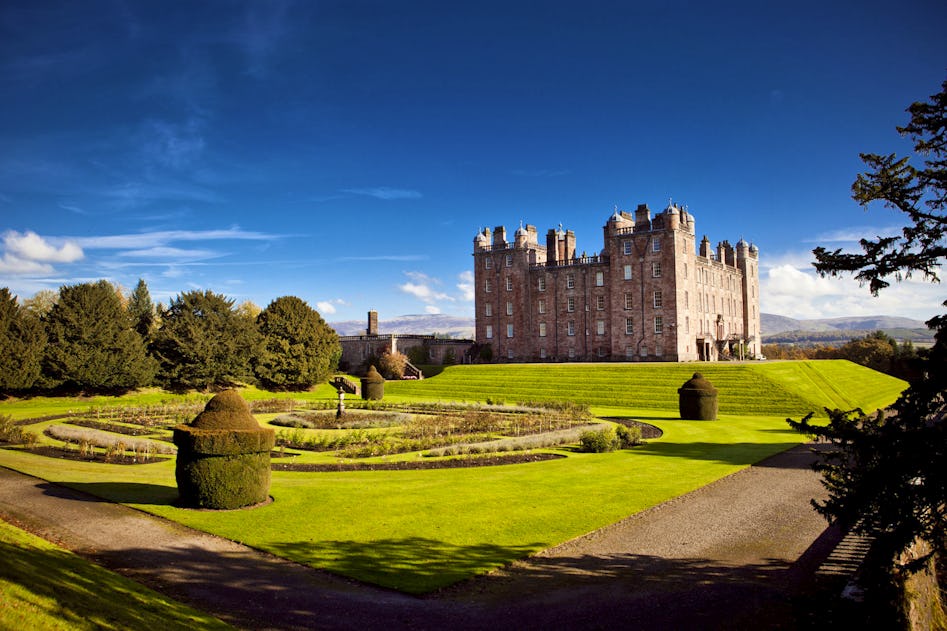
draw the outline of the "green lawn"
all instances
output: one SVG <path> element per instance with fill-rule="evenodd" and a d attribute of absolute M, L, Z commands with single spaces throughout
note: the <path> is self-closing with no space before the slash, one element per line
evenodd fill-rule
<path fill-rule="evenodd" d="M 0 520 L 0 629 L 88 630 L 97 629 L 231 629 L 229 625 L 161 595 L 119 575 L 92 564 L 69 552 Z"/>
<path fill-rule="evenodd" d="M 136 507 L 304 563 L 372 583 L 417 594 L 431 591 L 596 529 L 704 485 L 799 443 L 804 438 L 788 429 L 784 418 L 828 407 L 869 407 L 893 402 L 904 383 L 847 362 L 788 362 L 759 364 L 661 364 L 456 366 L 427 381 L 386 383 L 386 400 L 570 400 L 592 404 L 596 414 L 637 418 L 663 428 L 665 436 L 633 449 L 609 454 L 583 454 L 561 451 L 569 457 L 547 462 L 493 467 L 415 471 L 306 473 L 273 472 L 271 505 L 251 510 L 224 512 L 190 511 L 172 506 L 176 496 L 173 462 L 128 466 L 60 461 L 5 449 L 0 451 L 0 464 Z M 699 369 L 720 389 L 722 417 L 716 422 L 676 421 L 677 387 Z M 331 390 L 323 387 L 305 398 L 332 398 Z M 265 398 L 267 394 L 253 391 L 248 398 Z M 17 408 L 3 404 L 0 413 Z"/>

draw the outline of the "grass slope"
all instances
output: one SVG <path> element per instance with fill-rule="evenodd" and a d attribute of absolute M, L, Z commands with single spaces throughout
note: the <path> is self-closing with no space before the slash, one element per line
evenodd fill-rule
<path fill-rule="evenodd" d="M 72 630 L 77 629 L 232 629 L 229 625 L 161 595 L 119 575 L 92 564 L 69 552 L 0 520 L 0 617 L 0 629 L 17 629 Z"/>
<path fill-rule="evenodd" d="M 801 416 L 811 411 L 821 414 L 824 407 L 848 409 L 860 407 L 868 411 L 891 403 L 907 385 L 903 381 L 843 360 L 756 363 L 656 364 L 517 364 L 452 366 L 428 380 L 386 383 L 386 394 L 398 397 L 459 400 L 551 401 L 568 400 L 595 406 L 661 410 L 677 410 L 677 389 L 698 370 L 719 390 L 719 412 L 726 414 Z"/>

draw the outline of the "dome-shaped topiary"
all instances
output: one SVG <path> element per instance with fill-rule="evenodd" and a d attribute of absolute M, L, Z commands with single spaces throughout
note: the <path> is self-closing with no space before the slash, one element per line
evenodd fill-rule
<path fill-rule="evenodd" d="M 261 503 L 268 498 L 270 479 L 270 452 L 275 443 L 274 429 L 261 427 L 253 417 L 246 402 L 236 391 L 229 390 L 215 396 L 189 425 L 175 427 L 173 439 L 178 448 L 176 475 L 181 501 L 186 506 L 202 508 L 231 509 Z"/>
<path fill-rule="evenodd" d="M 368 400 L 381 400 L 383 397 L 385 380 L 377 370 L 374 365 L 371 365 L 365 376 L 361 380 L 361 384 L 362 398 Z"/>
<path fill-rule="evenodd" d="M 716 420 L 718 408 L 717 389 L 700 372 L 695 372 L 690 380 L 686 382 L 678 389 L 679 397 L 679 409 L 681 420 Z"/>

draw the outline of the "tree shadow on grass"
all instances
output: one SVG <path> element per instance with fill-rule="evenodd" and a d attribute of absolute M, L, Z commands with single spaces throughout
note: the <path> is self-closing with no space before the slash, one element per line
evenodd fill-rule
<path fill-rule="evenodd" d="M 731 443 L 688 442 L 680 443 L 661 439 L 653 442 L 648 442 L 634 448 L 635 453 L 664 457 L 708 461 L 736 465 L 752 465 L 779 453 L 800 445 L 796 442 L 778 443 L 751 443 L 747 442 Z"/>
<path fill-rule="evenodd" d="M 353 583 L 298 565 L 250 552 L 211 552 L 195 544 L 165 550 L 128 549 L 95 555 L 101 563 L 147 580 L 173 567 L 172 594 L 242 626 L 257 626 L 261 621 L 274 628 L 383 628 L 388 629 L 571 628 L 669 629 L 674 628 L 792 628 L 792 600 L 800 581 L 791 562 L 771 558 L 755 564 L 733 566 L 702 558 L 671 558 L 629 553 L 528 558 L 506 570 L 460 582 L 420 598 Z M 499 562 L 525 557 L 533 546 L 500 546 L 488 543 L 461 546 L 429 538 L 405 537 L 366 542 L 337 540 L 284 542 L 271 547 L 272 552 L 305 563 L 321 557 L 320 568 L 420 595 Z"/>
<path fill-rule="evenodd" d="M 126 504 L 163 505 L 171 505 L 175 504 L 179 496 L 177 488 L 168 486 L 142 483 L 118 482 L 97 482 L 93 483 L 75 482 L 64 482 L 59 484 L 45 483 L 37 485 L 47 495 L 78 501 L 99 502 L 105 501 Z"/>

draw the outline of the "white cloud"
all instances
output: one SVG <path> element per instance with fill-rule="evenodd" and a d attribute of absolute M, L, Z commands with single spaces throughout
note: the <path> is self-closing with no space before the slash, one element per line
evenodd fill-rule
<path fill-rule="evenodd" d="M 45 239 L 34 232 L 28 231 L 22 234 L 15 231 L 9 231 L 4 234 L 3 242 L 6 254 L 29 261 L 56 262 L 68 263 L 82 259 L 84 255 L 82 249 L 75 241 L 67 240 L 58 248 L 51 244 Z"/>
<path fill-rule="evenodd" d="M 361 188 L 343 189 L 343 192 L 357 195 L 368 196 L 384 200 L 409 199 L 417 199 L 422 197 L 421 193 L 415 190 L 391 188 L 387 187 L 371 187 L 367 188 Z"/>
<path fill-rule="evenodd" d="M 903 279 L 900 283 L 894 282 L 876 297 L 871 296 L 868 289 L 849 276 L 836 278 L 819 276 L 811 266 L 811 253 L 786 253 L 761 271 L 761 311 L 769 313 L 804 319 L 867 315 L 882 315 L 901 316 L 924 320 L 943 311 L 944 290 L 939 284 L 927 282 L 920 278 Z"/>
<path fill-rule="evenodd" d="M 333 314 L 337 311 L 335 305 L 330 301 L 320 301 L 316 303 L 317 310 L 322 314 Z"/>
<path fill-rule="evenodd" d="M 47 275 L 54 271 L 52 265 L 45 263 L 41 263 L 17 258 L 6 253 L 0 260 L 0 273 L 18 275 Z"/>
<path fill-rule="evenodd" d="M 473 301 L 475 297 L 474 286 L 474 273 L 468 270 L 461 273 L 458 277 L 460 282 L 457 283 L 457 287 L 461 292 L 462 296 L 461 299 L 465 301 Z"/>
<path fill-rule="evenodd" d="M 878 237 L 885 237 L 898 236 L 902 234 L 900 227 L 896 226 L 877 227 L 869 226 L 855 226 L 819 234 L 812 238 L 804 241 L 808 243 L 856 243 L 863 239 L 874 239 Z"/>
<path fill-rule="evenodd" d="M 190 259 L 195 260 L 213 258 L 221 255 L 213 250 L 190 249 L 186 249 L 164 246 L 158 246 L 149 248 L 137 250 L 130 250 L 119 253 L 120 256 L 138 258 L 185 259 Z"/>
<path fill-rule="evenodd" d="M 437 290 L 432 286 L 440 284 L 440 280 L 429 276 L 421 272 L 410 271 L 404 273 L 412 280 L 397 287 L 403 292 L 414 296 L 424 302 L 430 304 L 440 301 L 455 301 L 453 297 L 446 293 Z"/>
<path fill-rule="evenodd" d="M 433 315 L 441 313 L 441 309 L 439 307 L 432 305 L 427 305 L 425 308 L 425 313 Z"/>

